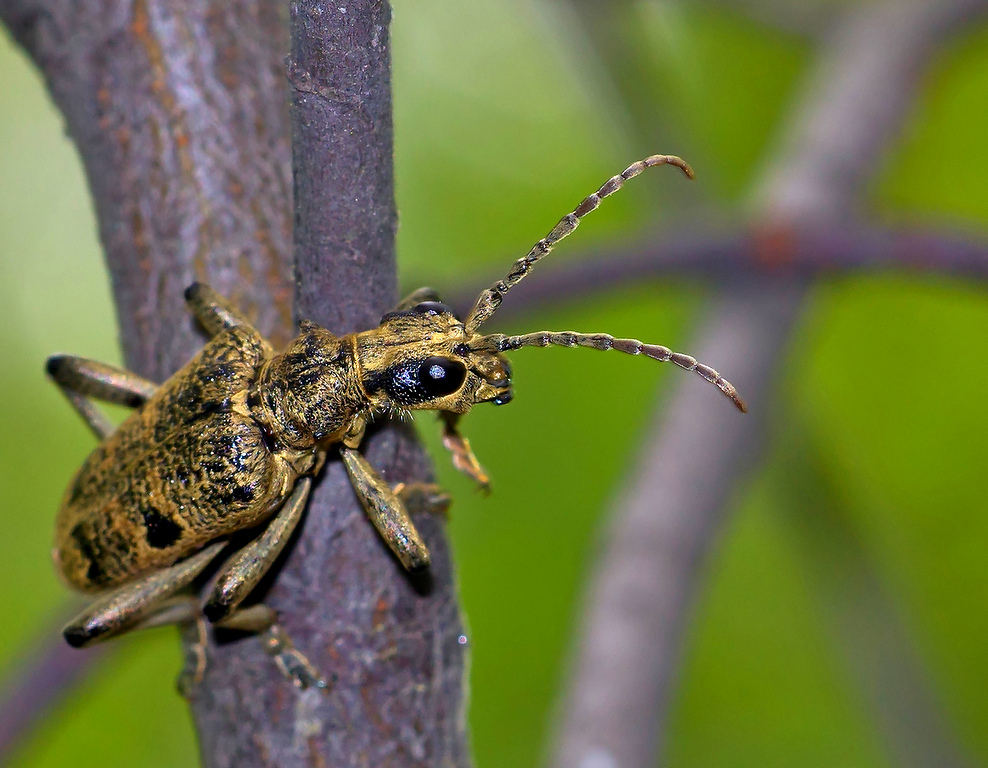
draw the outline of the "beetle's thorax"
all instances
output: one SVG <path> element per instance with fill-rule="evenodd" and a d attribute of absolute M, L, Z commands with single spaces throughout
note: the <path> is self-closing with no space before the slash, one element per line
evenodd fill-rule
<path fill-rule="evenodd" d="M 282 353 L 271 358 L 263 367 L 248 396 L 251 414 L 269 433 L 275 444 L 296 449 L 303 449 L 339 441 L 347 432 L 355 418 L 368 408 L 356 380 L 353 348 L 348 337 L 340 338 L 317 326 L 306 324 L 303 330 Z"/>

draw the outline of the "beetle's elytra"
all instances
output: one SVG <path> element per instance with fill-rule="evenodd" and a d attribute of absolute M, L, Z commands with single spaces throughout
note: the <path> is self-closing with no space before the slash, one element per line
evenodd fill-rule
<path fill-rule="evenodd" d="M 746 410 L 732 385 L 711 368 L 666 348 L 600 334 L 543 331 L 517 336 L 479 333 L 509 290 L 607 196 L 648 167 L 671 163 L 692 178 L 691 169 L 678 157 L 656 155 L 637 162 L 582 201 L 501 280 L 482 292 L 463 321 L 429 289 L 419 289 L 382 317 L 378 328 L 340 337 L 307 321 L 285 351 L 277 354 L 243 316 L 204 284 L 194 284 L 185 292 L 188 305 L 211 338 L 195 358 L 160 386 L 129 372 L 73 356 L 55 356 L 48 360 L 48 372 L 101 440 L 71 482 L 58 512 L 54 556 L 58 569 L 72 587 L 95 595 L 93 604 L 65 629 L 66 641 L 79 647 L 139 626 L 192 620 L 202 614 L 218 625 L 263 631 L 273 625 L 274 613 L 261 606 L 239 607 L 283 549 L 303 510 L 313 476 L 327 459 L 342 458 L 356 493 L 377 529 L 406 569 L 427 567 L 430 556 L 406 511 L 405 498 L 423 489 L 391 489 L 358 451 L 367 423 L 377 415 L 424 409 L 438 411 L 444 421 L 444 440 L 456 467 L 486 487 L 488 478 L 457 428 L 457 420 L 479 402 L 508 403 L 512 395 L 510 368 L 502 353 L 525 346 L 581 346 L 639 354 L 695 371 Z M 219 570 L 201 608 L 193 595 L 177 598 L 225 547 L 233 533 L 265 524 L 257 538 L 233 553 Z M 95 399 L 122 404 L 135 410 L 115 429 L 94 405 Z"/>

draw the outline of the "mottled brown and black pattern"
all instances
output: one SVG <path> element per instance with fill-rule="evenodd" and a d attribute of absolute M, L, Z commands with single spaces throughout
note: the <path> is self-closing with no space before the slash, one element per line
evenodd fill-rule
<path fill-rule="evenodd" d="M 259 523 L 276 510 L 291 489 L 298 475 L 315 465 L 314 443 L 308 445 L 308 456 L 294 451 L 274 451 L 264 433 L 272 428 L 259 422 L 246 404 L 245 390 L 256 380 L 262 365 L 270 360 L 270 348 L 258 335 L 237 327 L 215 337 L 196 358 L 174 376 L 88 457 L 68 490 L 58 517 L 56 558 L 67 581 L 83 590 L 105 589 L 174 562 L 218 538 Z"/>
<path fill-rule="evenodd" d="M 286 446 L 302 449 L 315 443 L 326 444 L 338 442 L 347 431 L 355 415 L 368 409 L 356 374 L 351 337 L 338 338 L 326 330 L 304 322 L 302 331 L 283 353 L 265 367 L 249 394 L 248 402 L 258 408 L 267 422 L 280 425 L 276 440 Z"/>

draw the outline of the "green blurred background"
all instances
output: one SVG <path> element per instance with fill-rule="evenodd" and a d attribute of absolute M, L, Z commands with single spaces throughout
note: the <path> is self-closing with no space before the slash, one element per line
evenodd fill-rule
<path fill-rule="evenodd" d="M 874 275 L 817 286 L 779 376 L 767 462 L 741 490 L 713 552 L 688 636 L 668 734 L 665 764 L 672 766 L 883 766 L 896 764 L 855 662 L 855 635 L 844 605 L 879 585 L 881 605 L 903 626 L 956 742 L 973 764 L 988 763 L 988 581 L 985 489 L 988 302 L 980 285 Z M 651 223 L 671 232 L 698 205 L 740 206 L 812 59 L 812 42 L 706 6 L 650 0 L 625 5 L 627 77 L 637 78 L 642 104 L 624 105 L 567 6 L 538 0 L 396 0 L 393 26 L 400 265 L 403 286 L 446 285 L 501 272 L 585 193 L 644 153 L 674 151 L 695 164 L 697 183 L 657 171 L 605 205 L 556 255 L 632 239 Z M 538 766 L 571 643 L 580 591 L 595 554 L 602 513 L 629 471 L 645 425 L 676 371 L 640 360 L 551 348 L 515 353 L 516 399 L 507 409 L 477 408 L 464 427 L 495 482 L 495 494 L 485 499 L 447 466 L 430 418 L 420 422 L 456 502 L 450 524 L 472 651 L 470 724 L 478 768 Z M 8 672 L 52 627 L 68 596 L 53 574 L 49 554 L 53 515 L 65 484 L 93 440 L 42 372 L 44 357 L 58 350 L 119 362 L 111 300 L 80 164 L 37 74 L 6 36 L 0 36 L 0 494 L 1 654 Z M 872 212 L 888 221 L 929 222 L 983 234 L 988 224 L 988 28 L 958 36 L 932 63 L 902 139 L 893 146 L 868 197 Z M 189 715 L 173 687 L 181 656 L 173 628 L 124 638 L 24 747 L 14 762 L 23 766 L 193 766 L 198 763 Z M 703 285 L 641 284 L 510 321 L 512 331 L 570 327 L 636 337 L 690 351 L 691 329 L 703 309 Z M 645 146 L 634 125 L 657 119 L 662 146 Z"/>

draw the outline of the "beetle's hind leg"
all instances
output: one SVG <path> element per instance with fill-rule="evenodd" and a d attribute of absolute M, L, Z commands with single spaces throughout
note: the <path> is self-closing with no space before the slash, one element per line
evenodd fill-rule
<path fill-rule="evenodd" d="M 61 389 L 65 396 L 99 438 L 104 439 L 114 432 L 115 426 L 94 404 L 93 399 L 135 408 L 140 406 L 154 394 L 158 385 L 129 371 L 99 362 L 71 355 L 55 355 L 47 359 L 46 370 L 49 375 Z"/>
<path fill-rule="evenodd" d="M 295 648 L 285 632 L 277 623 L 277 614 L 272 608 L 258 604 L 240 610 L 239 605 L 253 590 L 275 562 L 292 535 L 302 515 L 307 502 L 312 482 L 310 477 L 304 477 L 297 482 L 291 495 L 260 536 L 238 552 L 220 569 L 209 597 L 202 611 L 216 627 L 261 634 L 265 649 L 273 658 L 285 676 L 301 689 L 312 687 L 325 688 L 327 683 L 304 655 Z"/>
<path fill-rule="evenodd" d="M 258 538 L 248 544 L 227 561 L 219 571 L 213 588 L 203 610 L 210 622 L 217 622 L 232 613 L 257 585 L 283 550 L 300 520 L 308 498 L 312 482 L 311 477 L 302 477 L 296 484 L 292 493 Z"/>
<path fill-rule="evenodd" d="M 109 638 L 142 625 L 147 626 L 184 621 L 185 617 L 175 613 L 177 609 L 168 599 L 192 582 L 222 550 L 227 542 L 217 542 L 183 561 L 102 595 L 67 625 L 63 631 L 66 642 L 75 647 L 83 647 Z"/>
<path fill-rule="evenodd" d="M 284 630 L 277 622 L 277 613 L 267 605 L 257 604 L 234 612 L 212 626 L 216 628 L 259 635 L 266 653 L 272 657 L 277 667 L 288 680 L 301 689 L 314 688 L 327 688 L 328 684 L 311 662 L 297 650 Z M 156 615 L 141 624 L 140 628 L 170 623 L 186 624 L 185 644 L 188 650 L 187 658 L 177 680 L 177 687 L 182 697 L 191 698 L 204 677 L 207 664 L 208 633 L 206 621 L 194 596 L 189 596 L 169 616 L 162 612 L 160 621 Z"/>
<path fill-rule="evenodd" d="M 226 299 L 204 283 L 194 282 L 185 290 L 184 297 L 189 307 L 198 321 L 203 327 L 211 338 L 226 330 L 238 327 L 255 330 L 252 325 L 243 314 Z"/>

